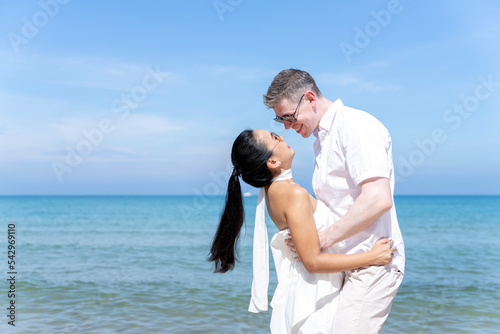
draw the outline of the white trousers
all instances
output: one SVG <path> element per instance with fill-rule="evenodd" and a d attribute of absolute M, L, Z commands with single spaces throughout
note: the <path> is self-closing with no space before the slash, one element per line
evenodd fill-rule
<path fill-rule="evenodd" d="M 344 284 L 341 290 L 333 333 L 338 334 L 369 334 L 380 333 L 385 322 L 390 312 L 393 300 L 398 290 L 404 275 L 403 273 L 394 268 L 390 268 L 382 266 L 367 266 L 345 272 Z"/>

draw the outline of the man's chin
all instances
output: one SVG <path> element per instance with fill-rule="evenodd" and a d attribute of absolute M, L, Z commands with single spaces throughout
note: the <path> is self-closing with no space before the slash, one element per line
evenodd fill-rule
<path fill-rule="evenodd" d="M 302 124 L 299 129 L 299 131 L 298 131 L 294 129 L 296 132 L 296 133 L 300 135 L 304 138 L 308 138 L 310 135 L 310 133 L 308 133 L 307 128 L 305 128 Z"/>
<path fill-rule="evenodd" d="M 304 138 L 308 138 L 311 134 L 310 132 L 304 131 L 299 132 L 301 133 L 297 133 L 300 135 Z"/>

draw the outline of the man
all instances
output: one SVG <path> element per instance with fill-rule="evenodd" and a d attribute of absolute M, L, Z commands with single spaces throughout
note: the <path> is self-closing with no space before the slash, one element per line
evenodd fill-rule
<path fill-rule="evenodd" d="M 313 147 L 316 158 L 313 176 L 313 187 L 317 199 L 325 202 L 336 216 L 338 221 L 320 235 L 321 248 L 324 249 L 338 242 L 342 253 L 349 254 L 370 250 L 374 243 L 382 237 L 391 238 L 397 248 L 391 264 L 386 266 L 371 266 L 345 272 L 344 284 L 340 296 L 334 333 L 379 333 L 390 311 L 393 300 L 402 281 L 404 269 L 404 246 L 393 203 L 394 175 L 391 138 L 387 130 L 377 119 L 365 112 L 344 106 L 340 99 L 333 102 L 324 97 L 318 89 L 314 80 L 307 72 L 294 69 L 288 69 L 281 72 L 274 78 L 264 98 L 264 103 L 276 113 L 276 121 L 284 124 L 285 129 L 293 129 L 306 139 L 312 134 L 317 137 Z"/>

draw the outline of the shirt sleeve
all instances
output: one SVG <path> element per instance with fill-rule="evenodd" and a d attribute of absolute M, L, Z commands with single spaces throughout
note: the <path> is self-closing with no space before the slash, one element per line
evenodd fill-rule
<path fill-rule="evenodd" d="M 392 148 L 391 138 L 387 129 L 374 117 L 369 114 L 362 111 L 350 108 L 346 108 L 343 114 L 343 126 L 338 130 L 342 131 L 340 135 L 342 147 L 345 153 L 347 168 L 350 176 L 356 185 L 370 178 L 379 177 L 390 178 L 392 166 L 390 151 Z"/>

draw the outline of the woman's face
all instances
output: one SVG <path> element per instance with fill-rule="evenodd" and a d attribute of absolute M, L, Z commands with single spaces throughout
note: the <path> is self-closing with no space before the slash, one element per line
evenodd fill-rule
<path fill-rule="evenodd" d="M 291 162 L 293 158 L 295 151 L 287 145 L 282 136 L 279 136 L 275 133 L 264 130 L 259 129 L 254 131 L 254 134 L 258 141 L 258 142 L 263 144 L 267 146 L 269 150 L 273 152 L 271 157 L 279 161 L 283 164 L 289 163 L 291 168 Z"/>

